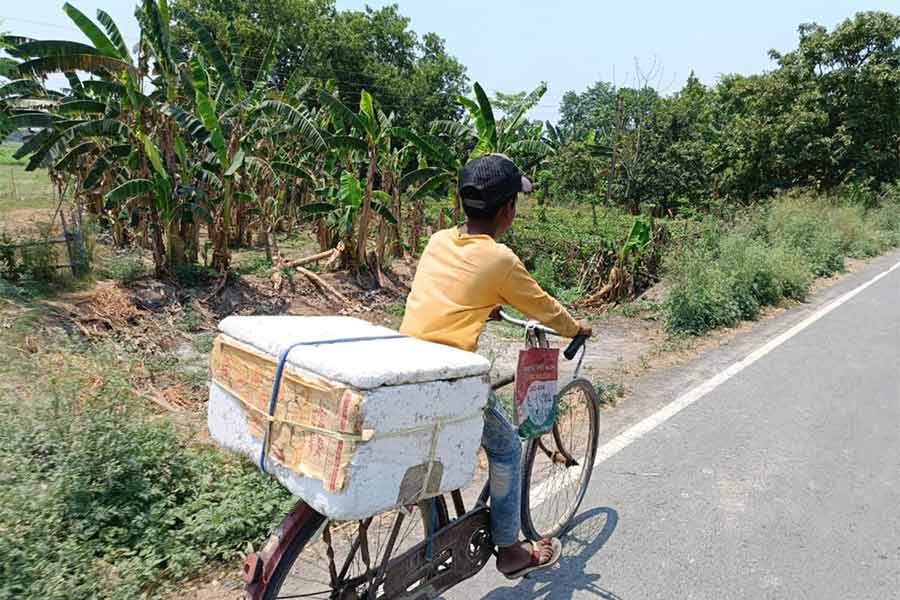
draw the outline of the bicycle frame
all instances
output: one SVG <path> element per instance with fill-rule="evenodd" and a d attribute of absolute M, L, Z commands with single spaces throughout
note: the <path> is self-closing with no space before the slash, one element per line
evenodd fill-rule
<path fill-rule="evenodd" d="M 461 582 L 474 576 L 486 565 L 494 550 L 490 529 L 490 510 L 489 506 L 490 482 L 488 478 L 471 510 L 467 509 L 460 489 L 449 493 L 456 516 L 436 531 L 431 531 L 425 540 L 395 557 L 391 556 L 394 541 L 405 516 L 405 511 L 400 511 L 393 525 L 385 554 L 373 575 L 347 581 L 347 589 L 334 598 L 354 600 L 359 597 L 354 590 L 364 585 L 370 598 L 381 587 L 383 593 L 379 600 L 422 600 L 434 598 Z M 329 548 L 330 569 L 336 570 L 327 520 L 301 501 L 295 507 L 260 553 L 250 553 L 244 561 L 242 578 L 247 585 L 244 596 L 249 600 L 262 599 L 272 568 L 286 552 L 303 525 L 311 519 L 320 519 L 325 528 L 319 531 Z M 536 323 L 516 319 L 501 311 L 501 318 L 511 323 L 525 327 L 532 345 L 548 347 L 546 336 L 560 334 Z M 365 531 L 371 519 L 360 521 L 360 536 L 351 552 L 360 551 L 368 568 L 368 551 Z M 551 452 L 538 437 L 538 446 L 553 461 L 569 465 L 577 463 L 563 452 Z M 430 503 L 429 515 L 433 523 L 438 505 L 438 500 L 430 499 L 419 503 L 423 510 Z M 512 383 L 515 377 L 508 377 L 491 386 L 495 390 Z M 585 352 L 582 347 L 573 378 L 577 378 Z M 558 448 L 564 447 L 554 426 L 553 433 Z M 446 506 L 442 499 L 439 506 Z"/>

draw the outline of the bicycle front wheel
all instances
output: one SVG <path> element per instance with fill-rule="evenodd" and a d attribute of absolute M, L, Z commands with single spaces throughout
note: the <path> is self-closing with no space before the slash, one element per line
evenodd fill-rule
<path fill-rule="evenodd" d="M 529 441 L 525 451 L 522 503 L 522 530 L 532 540 L 558 536 L 563 533 L 580 506 L 591 478 L 598 441 L 599 417 L 599 400 L 591 383 L 584 379 L 576 379 L 567 384 L 559 393 L 557 420 L 551 433 Z"/>
<path fill-rule="evenodd" d="M 421 503 L 394 510 L 360 521 L 330 521 L 318 514 L 307 522 L 291 542 L 273 570 L 264 590 L 250 595 L 265 600 L 304 598 L 336 600 L 374 600 L 383 596 L 385 581 L 389 574 L 386 568 L 390 561 L 424 540 L 431 528 L 439 529 L 448 523 L 446 504 L 441 496 Z"/>

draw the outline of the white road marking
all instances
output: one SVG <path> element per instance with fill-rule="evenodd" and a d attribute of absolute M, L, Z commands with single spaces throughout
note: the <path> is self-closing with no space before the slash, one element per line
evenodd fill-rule
<path fill-rule="evenodd" d="M 742 359 L 680 396 L 670 403 L 627 429 L 614 438 L 598 448 L 594 465 L 595 470 L 599 465 L 659 426 L 780 346 L 804 330 L 817 321 L 900 267 L 900 261 L 886 270 L 827 304 L 802 321 L 758 348 Z M 561 480 L 548 479 L 537 486 L 532 493 L 532 506 L 536 507 L 543 503 L 554 492 L 576 482 L 580 477 L 580 472 L 566 471 L 567 475 Z"/>

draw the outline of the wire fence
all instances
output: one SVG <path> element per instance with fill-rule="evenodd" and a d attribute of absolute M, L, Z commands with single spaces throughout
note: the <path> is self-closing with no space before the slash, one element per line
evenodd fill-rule
<path fill-rule="evenodd" d="M 0 244 L 0 276 L 14 281 L 27 273 L 39 279 L 49 276 L 51 271 L 57 271 L 63 269 L 70 270 L 74 277 L 82 277 L 90 273 L 90 257 L 81 231 L 66 231 L 61 237 L 15 243 Z"/>

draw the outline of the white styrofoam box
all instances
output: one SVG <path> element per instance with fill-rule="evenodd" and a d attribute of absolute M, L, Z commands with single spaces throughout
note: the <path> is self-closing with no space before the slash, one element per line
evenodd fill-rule
<path fill-rule="evenodd" d="M 374 438 L 358 445 L 347 468 L 347 481 L 342 491 L 326 492 L 321 481 L 296 473 L 268 458 L 267 468 L 287 489 L 330 518 L 341 520 L 364 518 L 395 507 L 401 502 L 400 484 L 411 469 L 423 467 L 432 457 L 442 470 L 438 492 L 446 492 L 466 486 L 474 476 L 483 425 L 482 410 L 487 402 L 489 387 L 485 377 L 489 364 L 480 356 L 431 343 L 406 338 L 333 344 L 297 348 L 289 354 L 286 368 L 301 374 L 312 373 L 355 388 L 362 394 L 361 413 L 363 430 L 374 430 Z M 219 324 L 229 344 L 251 346 L 276 360 L 283 349 L 298 341 L 399 335 L 394 331 L 346 317 L 230 317 Z M 238 399 L 213 382 L 208 407 L 208 424 L 211 435 L 220 445 L 258 461 L 262 440 L 251 435 L 244 408 Z M 443 423 L 434 436 L 434 423 Z"/>
<path fill-rule="evenodd" d="M 295 347 L 290 353 L 286 362 L 291 366 L 343 383 L 358 390 L 366 390 L 384 386 L 453 379 L 486 374 L 490 367 L 489 361 L 482 356 L 443 345 L 401 336 L 396 331 L 350 317 L 250 316 L 231 316 L 220 322 L 219 329 L 227 335 L 277 359 L 283 350 L 297 342 L 318 342 L 367 337 L 390 337 L 359 342 L 333 343 Z"/>
<path fill-rule="evenodd" d="M 433 423 L 438 415 L 452 417 L 444 405 L 449 401 L 456 401 L 469 412 L 444 426 L 438 432 L 433 458 L 444 467 L 439 492 L 443 493 L 466 486 L 474 477 L 483 426 L 482 410 L 487 396 L 487 384 L 479 376 L 451 382 L 438 382 L 381 388 L 364 395 L 363 426 L 377 431 L 374 438 L 358 446 L 350 461 L 345 488 L 338 492 L 326 492 L 321 481 L 295 473 L 269 457 L 266 465 L 268 472 L 274 476 L 292 493 L 302 498 L 316 510 L 332 519 L 342 520 L 359 519 L 377 514 L 398 505 L 400 484 L 408 470 L 429 460 L 431 456 L 432 430 L 424 427 Z M 208 425 L 212 438 L 225 447 L 257 462 L 263 441 L 251 435 L 244 410 L 239 400 L 213 382 L 211 386 L 208 408 Z M 415 430 L 404 435 L 391 435 L 390 431 L 410 430 Z M 411 406 L 410 398 L 418 401 Z M 389 435 L 381 435 L 388 428 Z"/>

